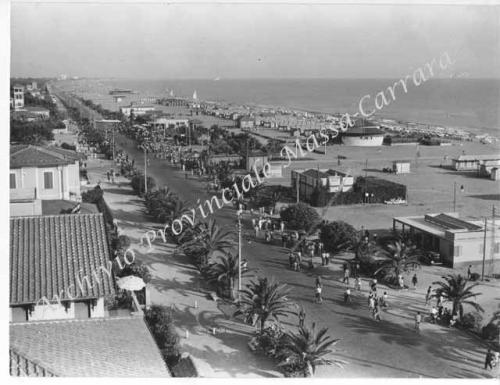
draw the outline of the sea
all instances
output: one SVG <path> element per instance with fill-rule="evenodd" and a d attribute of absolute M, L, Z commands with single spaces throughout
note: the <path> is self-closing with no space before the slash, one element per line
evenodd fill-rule
<path fill-rule="evenodd" d="M 191 98 L 195 89 L 200 100 L 232 103 L 240 105 L 261 105 L 327 113 L 357 113 L 360 99 L 365 95 L 371 95 L 370 102 L 365 102 L 365 109 L 373 108 L 374 98 L 378 92 L 385 91 L 390 104 L 377 112 L 376 116 L 404 122 L 413 122 L 441 126 L 462 128 L 477 134 L 488 134 L 500 138 L 500 79 L 485 79 L 451 78 L 449 79 L 430 79 L 416 87 L 409 79 L 407 93 L 399 86 L 396 90 L 396 100 L 391 99 L 386 87 L 392 86 L 397 79 L 249 79 L 171 80 L 105 79 L 100 80 L 100 84 L 110 88 L 122 88 L 131 89 L 144 95 L 167 96 L 172 89 L 175 96 Z"/>

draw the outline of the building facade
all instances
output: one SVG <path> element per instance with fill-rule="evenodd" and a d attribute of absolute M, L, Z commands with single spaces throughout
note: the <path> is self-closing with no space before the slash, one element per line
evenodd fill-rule
<path fill-rule="evenodd" d="M 402 231 L 409 234 L 419 247 L 428 251 L 438 252 L 445 265 L 452 267 L 458 267 L 470 264 L 479 266 L 484 260 L 496 273 L 499 269 L 498 264 L 500 257 L 500 229 L 498 222 L 494 224 L 492 220 L 489 221 L 485 230 L 484 222 L 478 221 L 467 221 L 459 218 L 457 213 L 441 213 L 439 214 L 428 214 L 424 216 L 401 217 L 393 218 L 393 229 Z"/>
<path fill-rule="evenodd" d="M 39 205 L 39 200 L 54 200 L 61 199 L 77 201 L 81 198 L 79 162 L 81 158 L 76 152 L 53 147 L 42 147 L 27 145 L 11 146 L 9 182 L 11 209 L 11 215 L 26 215 L 35 214 Z"/>
<path fill-rule="evenodd" d="M 13 88 L 13 96 L 12 94 L 13 99 L 14 109 L 16 110 L 24 108 L 24 86 L 20 85 L 14 85 Z"/>
<path fill-rule="evenodd" d="M 460 155 L 459 157 L 452 159 L 452 168 L 457 171 L 479 171 L 481 165 L 490 163 L 490 164 L 500 160 L 500 155 L 496 154 L 490 155 Z"/>
<path fill-rule="evenodd" d="M 296 190 L 298 187 L 300 199 L 309 200 L 316 189 L 323 189 L 326 193 L 345 192 L 352 190 L 354 183 L 354 177 L 348 174 L 338 171 L 330 169 L 310 169 L 306 170 L 291 170 L 291 187 Z"/>

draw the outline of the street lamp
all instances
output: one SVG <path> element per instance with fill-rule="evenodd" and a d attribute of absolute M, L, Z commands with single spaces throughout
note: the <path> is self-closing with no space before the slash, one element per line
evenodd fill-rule
<path fill-rule="evenodd" d="M 453 212 L 456 212 L 456 196 L 457 184 L 458 183 L 454 182 L 454 191 L 453 208 Z M 463 194 L 464 190 L 465 190 L 463 185 L 461 185 L 460 188 L 460 192 L 462 192 Z"/>
<path fill-rule="evenodd" d="M 238 303 L 240 302 L 241 298 L 241 257 L 242 249 L 241 234 L 242 230 L 241 217 L 242 211 L 238 209 L 237 213 L 238 225 Z"/>
<path fill-rule="evenodd" d="M 146 195 L 148 191 L 147 190 L 147 151 L 145 146 L 143 145 L 141 145 L 142 148 L 144 152 L 144 180 L 145 185 L 144 187 L 145 193 Z"/>

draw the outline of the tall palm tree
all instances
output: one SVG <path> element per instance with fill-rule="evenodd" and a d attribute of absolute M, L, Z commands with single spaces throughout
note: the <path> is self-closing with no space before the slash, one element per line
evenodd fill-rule
<path fill-rule="evenodd" d="M 273 279 L 259 277 L 257 282 L 252 281 L 246 285 L 246 289 L 241 291 L 241 297 L 240 308 L 236 311 L 234 315 L 244 315 L 247 322 L 251 322 L 255 315 L 260 323 L 260 331 L 264 329 L 265 323 L 269 318 L 278 321 L 281 316 L 288 316 L 288 314 L 295 314 L 287 297 L 289 290 L 285 284 L 281 284 Z"/>
<path fill-rule="evenodd" d="M 325 355 L 334 352 L 330 348 L 335 345 L 341 339 L 334 339 L 327 335 L 328 328 L 323 328 L 316 332 L 315 327 L 315 323 L 312 323 L 312 330 L 305 327 L 300 327 L 297 333 L 287 333 L 280 354 L 282 361 L 277 365 L 292 368 L 303 372 L 305 377 L 309 377 L 313 376 L 317 366 L 322 365 L 336 365 L 340 367 L 347 363 L 341 360 L 324 358 Z"/>
<path fill-rule="evenodd" d="M 468 286 L 467 287 L 468 280 L 460 274 L 450 274 L 446 276 L 443 276 L 444 282 L 442 281 L 432 282 L 440 287 L 435 290 L 434 298 L 442 295 L 444 300 L 451 302 L 453 304 L 452 313 L 454 315 L 458 311 L 461 321 L 463 317 L 463 306 L 466 305 L 472 306 L 477 311 L 484 312 L 484 309 L 474 301 L 469 300 L 473 297 L 475 298 L 483 293 L 476 293 L 472 292 L 473 288 L 479 285 L 479 283 L 474 283 Z"/>
<path fill-rule="evenodd" d="M 225 253 L 229 249 L 233 247 L 234 243 L 233 236 L 235 231 L 226 231 L 217 225 L 215 220 L 211 218 L 207 226 L 205 227 L 200 227 L 201 233 L 190 241 L 184 244 L 182 248 L 189 249 L 195 249 L 199 250 L 203 264 L 207 264 L 212 255 L 217 252 Z"/>
<path fill-rule="evenodd" d="M 234 292 L 235 282 L 239 274 L 239 260 L 238 256 L 227 252 L 224 256 L 217 258 L 216 262 L 209 264 L 208 269 L 208 273 L 209 281 L 213 282 L 222 283 L 223 287 L 229 287 L 232 301 L 234 298 Z M 246 271 L 242 270 L 242 277 Z"/>
<path fill-rule="evenodd" d="M 420 265 L 418 257 L 420 252 L 415 246 L 406 244 L 400 241 L 395 241 L 388 244 L 376 254 L 384 258 L 379 268 L 373 273 L 376 275 L 383 272 L 386 277 L 393 281 L 397 280 L 397 278 L 401 273 L 406 272 L 410 269 L 414 269 L 421 266 Z"/>

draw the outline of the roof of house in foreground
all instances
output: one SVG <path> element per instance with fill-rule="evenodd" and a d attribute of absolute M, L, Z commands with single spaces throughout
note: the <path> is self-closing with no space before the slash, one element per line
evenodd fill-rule
<path fill-rule="evenodd" d="M 10 304 L 15 305 L 36 303 L 44 296 L 51 300 L 56 294 L 63 300 L 69 300 L 68 290 L 72 284 L 75 288 L 70 294 L 76 291 L 78 298 L 98 298 L 114 293 L 112 281 L 108 274 L 103 271 L 101 267 L 109 268 L 110 253 L 103 216 L 99 214 L 71 214 L 46 216 L 14 217 L 10 219 Z M 85 284 L 82 293 L 79 289 L 77 277 L 81 280 L 85 276 L 90 277 L 92 288 Z M 94 272 L 99 278 L 97 283 L 94 276 Z"/>
<path fill-rule="evenodd" d="M 72 164 L 82 158 L 76 151 L 66 150 L 54 147 L 45 147 L 30 145 L 12 145 L 10 148 L 10 169 L 25 167 L 48 167 Z"/>
<path fill-rule="evenodd" d="M 19 355 L 55 376 L 88 377 L 171 377 L 158 348 L 142 317 L 136 316 L 129 317 L 101 318 L 78 320 L 31 322 L 10 324 L 10 347 Z"/>

